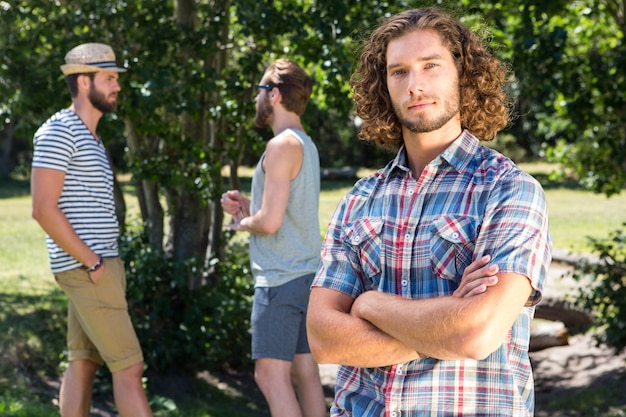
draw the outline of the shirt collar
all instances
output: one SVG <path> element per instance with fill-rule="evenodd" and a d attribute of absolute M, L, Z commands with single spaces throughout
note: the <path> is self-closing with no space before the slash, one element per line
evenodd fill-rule
<path fill-rule="evenodd" d="M 467 130 L 463 130 L 460 136 L 445 150 L 434 160 L 440 159 L 444 160 L 459 172 L 466 170 L 472 162 L 479 146 L 479 140 Z"/>
<path fill-rule="evenodd" d="M 457 171 L 463 171 L 471 164 L 477 148 L 479 145 L 479 140 L 467 130 L 463 130 L 460 136 L 436 158 L 430 163 L 431 165 L 440 166 L 444 161 Z M 389 176 L 396 168 L 405 172 L 411 172 L 407 162 L 406 150 L 403 144 L 395 158 L 385 169 L 385 176 Z"/>

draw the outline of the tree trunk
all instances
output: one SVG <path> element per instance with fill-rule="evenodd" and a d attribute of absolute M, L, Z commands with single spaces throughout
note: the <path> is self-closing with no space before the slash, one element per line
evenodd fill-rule
<path fill-rule="evenodd" d="M 153 181 L 145 180 L 135 180 L 136 192 L 140 208 L 142 219 L 145 225 L 149 243 L 157 247 L 162 248 L 163 244 L 164 230 L 164 212 L 159 197 L 159 185 Z M 138 155 L 139 150 L 147 146 L 147 140 L 139 135 L 132 120 L 127 118 L 124 120 L 127 132 L 127 143 L 129 148 L 129 152 L 132 158 Z M 153 141 L 158 143 L 158 140 Z"/>
<path fill-rule="evenodd" d="M 11 154 L 13 145 L 14 137 L 13 133 L 14 131 L 15 121 L 11 121 L 13 122 L 5 123 L 0 135 L 0 178 L 8 178 L 11 171 Z"/>

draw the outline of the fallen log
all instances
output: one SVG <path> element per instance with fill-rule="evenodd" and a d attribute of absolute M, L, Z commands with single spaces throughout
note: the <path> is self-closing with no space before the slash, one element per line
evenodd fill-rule
<path fill-rule="evenodd" d="M 531 324 L 531 333 L 529 351 L 533 352 L 556 346 L 565 346 L 569 344 L 569 333 L 563 322 L 544 320 L 538 319 L 540 320 L 534 320 Z"/>
<path fill-rule="evenodd" d="M 562 299 L 552 298 L 545 298 L 542 302 L 538 304 L 535 310 L 535 318 L 562 322 L 566 328 L 573 332 L 579 332 L 583 331 L 593 323 L 593 318 L 592 314 L 576 306 L 569 302 Z"/>
<path fill-rule="evenodd" d="M 569 336 L 573 333 L 582 332 L 592 324 L 593 320 L 592 315 L 569 302 L 562 299 L 550 298 L 545 298 L 535 309 L 535 318 L 531 324 L 530 352 L 536 351 L 556 346 L 563 346 L 568 345 Z"/>

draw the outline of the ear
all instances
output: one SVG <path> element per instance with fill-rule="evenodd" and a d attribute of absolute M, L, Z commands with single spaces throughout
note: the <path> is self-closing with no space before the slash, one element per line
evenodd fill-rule
<path fill-rule="evenodd" d="M 280 102 L 281 94 L 279 89 L 275 87 L 270 92 L 270 99 L 272 102 L 273 103 L 278 103 Z"/>
<path fill-rule="evenodd" d="M 79 88 L 85 88 L 85 89 L 89 88 L 90 83 L 90 79 L 89 75 L 84 74 L 80 74 L 82 75 L 79 75 L 77 80 L 77 84 Z"/>

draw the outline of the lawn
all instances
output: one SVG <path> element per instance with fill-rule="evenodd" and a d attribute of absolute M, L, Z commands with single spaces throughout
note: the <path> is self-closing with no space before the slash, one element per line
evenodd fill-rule
<path fill-rule="evenodd" d="M 20 417 L 25 416 L 57 416 L 56 400 L 58 377 L 62 372 L 65 358 L 63 354 L 64 338 L 65 300 L 50 274 L 43 233 L 30 214 L 29 184 L 24 181 L 0 182 L 0 332 L 3 336 L 0 340 L 0 415 Z M 580 189 L 570 182 L 554 183 L 548 180 L 551 167 L 544 164 L 524 164 L 523 168 L 542 182 L 546 192 L 550 213 L 550 219 L 555 248 L 582 253 L 588 251 L 588 237 L 603 238 L 626 222 L 626 193 L 609 199 Z M 220 384 L 211 376 L 196 381 L 188 388 L 194 393 L 195 399 L 177 404 L 160 390 L 149 391 L 156 416 L 178 416 L 201 417 L 232 416 L 250 417 L 268 415 L 253 385 Z M 320 199 L 320 224 L 323 232 L 340 198 L 354 183 L 349 180 L 336 181 L 323 181 Z M 110 395 L 107 376 L 103 372 L 97 385 L 105 387 L 94 395 L 97 401 L 108 401 Z M 137 207 L 133 195 L 127 194 L 129 208 Z M 247 177 L 252 170 L 244 169 L 241 173 L 242 177 Z M 243 183 L 249 189 L 249 178 L 244 178 Z M 361 170 L 358 175 L 365 175 L 368 171 Z M 251 396 L 257 396 L 253 402 Z"/>

